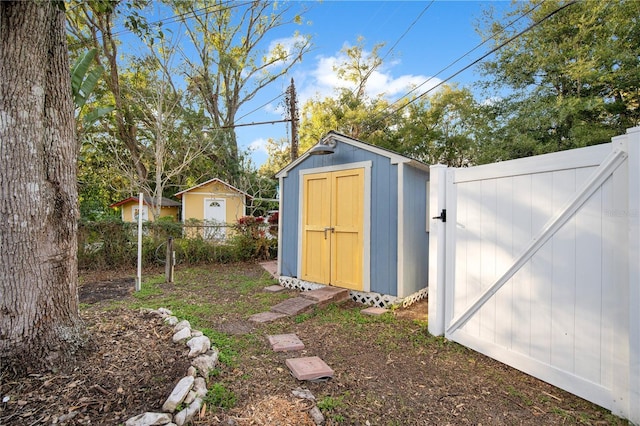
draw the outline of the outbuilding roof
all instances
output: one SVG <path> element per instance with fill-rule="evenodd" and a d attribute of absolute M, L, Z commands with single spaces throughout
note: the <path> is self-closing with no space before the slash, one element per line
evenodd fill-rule
<path fill-rule="evenodd" d="M 396 164 L 403 163 L 428 172 L 429 170 L 429 165 L 387 149 L 372 145 L 332 130 L 327 133 L 318 143 L 321 143 L 328 139 L 333 139 L 340 143 L 345 143 L 373 153 L 389 158 L 392 164 Z M 291 170 L 310 156 L 308 149 L 303 155 L 286 166 L 275 175 L 277 177 L 285 177 L 290 169 Z"/>
<path fill-rule="evenodd" d="M 181 203 L 162 196 L 161 201 L 161 207 L 180 207 Z M 109 207 L 113 208 L 118 207 L 125 204 L 129 202 L 139 202 L 138 196 L 132 196 L 125 199 L 115 203 L 111 204 Z M 150 206 L 155 206 L 155 200 L 152 200 L 151 197 L 145 195 L 143 198 L 143 203 Z"/>
<path fill-rule="evenodd" d="M 234 191 L 244 195 L 249 198 L 253 198 L 252 196 L 241 190 L 237 188 L 218 178 L 214 178 L 207 181 L 177 193 L 174 196 L 180 199 L 184 193 L 189 192 L 196 189 L 211 183 L 216 182 L 221 184 L 229 188 Z"/>

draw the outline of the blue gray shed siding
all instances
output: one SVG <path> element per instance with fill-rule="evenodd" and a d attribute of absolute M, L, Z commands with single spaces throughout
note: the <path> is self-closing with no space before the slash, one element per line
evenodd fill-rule
<path fill-rule="evenodd" d="M 404 207 L 398 208 L 399 197 L 398 164 L 391 164 L 390 158 L 346 143 L 338 143 L 334 154 L 321 156 L 309 156 L 287 171 L 286 176 L 282 176 L 280 216 L 281 235 L 280 246 L 280 275 L 299 278 L 298 263 L 299 223 L 299 196 L 300 172 L 304 170 L 334 166 L 340 166 L 367 161 L 371 161 L 370 276 L 370 291 L 393 296 L 405 297 L 427 286 L 428 235 L 426 231 L 426 185 L 429 173 L 408 165 L 403 166 Z M 404 289 L 403 294 L 398 294 L 398 267 L 403 268 L 402 274 Z M 400 211 L 403 216 L 404 224 L 402 236 L 398 236 L 398 215 Z M 400 266 L 398 257 L 400 243 L 405 254 Z"/>
<path fill-rule="evenodd" d="M 404 204 L 401 212 L 404 221 L 403 234 L 401 239 L 405 252 L 403 259 L 404 296 L 410 295 L 427 286 L 428 280 L 428 261 L 429 235 L 426 229 L 427 225 L 427 184 L 429 177 L 427 172 L 411 167 L 405 166 L 403 172 Z"/>

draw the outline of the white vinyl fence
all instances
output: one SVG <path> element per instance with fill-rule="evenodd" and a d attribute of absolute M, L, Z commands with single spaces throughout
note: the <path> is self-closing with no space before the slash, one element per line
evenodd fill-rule
<path fill-rule="evenodd" d="M 640 425 L 640 128 L 636 126 L 607 144 L 469 168 L 431 167 L 430 226 L 429 331 L 446 337 L 604 407 Z M 439 218 L 444 208 L 447 212 L 445 221 Z"/>

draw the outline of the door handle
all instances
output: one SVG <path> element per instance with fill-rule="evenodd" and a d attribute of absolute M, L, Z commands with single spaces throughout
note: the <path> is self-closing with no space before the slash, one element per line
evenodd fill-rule
<path fill-rule="evenodd" d="M 441 222 L 446 222 L 446 209 L 442 209 L 440 216 L 436 216 L 431 219 L 438 219 L 443 221 Z"/>
<path fill-rule="evenodd" d="M 326 241 L 327 237 L 327 231 L 331 231 L 332 234 L 334 231 L 334 227 L 325 227 L 323 233 L 324 231 L 324 237 Z"/>

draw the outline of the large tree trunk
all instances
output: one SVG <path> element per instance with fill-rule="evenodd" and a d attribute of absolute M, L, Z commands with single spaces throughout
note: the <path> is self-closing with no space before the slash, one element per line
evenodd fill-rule
<path fill-rule="evenodd" d="M 34 1 L 0 2 L 0 197 L 2 201 L 0 208 L 0 367 L 18 372 L 62 367 L 85 341 L 84 328 L 79 316 L 77 290 L 77 213 L 76 158 L 73 108 L 63 6 L 63 2 Z"/>

